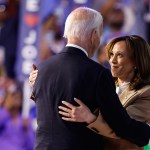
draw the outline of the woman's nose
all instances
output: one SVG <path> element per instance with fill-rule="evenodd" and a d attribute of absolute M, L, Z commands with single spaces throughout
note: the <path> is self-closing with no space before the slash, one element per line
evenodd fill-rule
<path fill-rule="evenodd" d="M 114 54 L 112 57 L 111 55 L 110 62 L 111 63 L 116 63 L 117 61 L 116 56 Z"/>

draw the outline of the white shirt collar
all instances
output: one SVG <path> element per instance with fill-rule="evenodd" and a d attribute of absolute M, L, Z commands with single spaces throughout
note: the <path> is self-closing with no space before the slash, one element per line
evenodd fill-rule
<path fill-rule="evenodd" d="M 68 47 L 68 46 L 77 48 L 83 51 L 87 56 L 88 58 L 88 53 L 85 51 L 86 50 L 81 47 L 77 45 L 73 44 L 67 44 L 66 47 Z"/>

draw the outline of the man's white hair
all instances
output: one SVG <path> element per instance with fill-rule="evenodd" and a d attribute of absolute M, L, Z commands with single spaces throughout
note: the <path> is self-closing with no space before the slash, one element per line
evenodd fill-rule
<path fill-rule="evenodd" d="M 79 7 L 70 13 L 66 20 L 65 24 L 64 37 L 68 39 L 74 37 L 72 38 L 77 38 L 84 41 L 91 33 L 94 30 L 92 29 L 97 29 L 95 30 L 99 31 L 99 27 L 103 24 L 103 19 L 101 13 L 97 11 L 90 8 L 84 7 Z"/>

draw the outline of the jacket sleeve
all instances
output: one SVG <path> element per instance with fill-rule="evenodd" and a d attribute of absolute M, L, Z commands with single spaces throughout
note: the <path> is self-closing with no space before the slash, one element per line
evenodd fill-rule
<path fill-rule="evenodd" d="M 101 114 L 100 112 L 96 120 L 92 123 L 87 126 L 87 127 L 98 134 L 102 135 L 106 137 L 114 138 L 115 139 L 119 139 L 119 137 L 117 137 L 115 133 L 106 122 L 103 118 Z"/>

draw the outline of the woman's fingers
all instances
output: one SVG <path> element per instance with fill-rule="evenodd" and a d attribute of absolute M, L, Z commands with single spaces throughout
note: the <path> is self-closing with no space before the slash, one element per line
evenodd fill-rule
<path fill-rule="evenodd" d="M 69 103 L 70 102 L 62 101 L 62 103 L 66 106 L 59 106 L 58 108 L 60 109 L 59 114 L 63 115 L 62 116 L 62 119 L 66 121 L 79 122 L 88 122 L 89 115 L 90 116 L 92 116 L 93 115 L 88 107 L 82 102 L 78 99 L 74 98 L 75 100 L 79 105 L 80 106 L 75 106 Z"/>
<path fill-rule="evenodd" d="M 80 100 L 76 98 L 73 99 L 81 106 L 85 106 L 85 104 Z"/>
<path fill-rule="evenodd" d="M 67 113 L 71 113 L 71 109 L 61 106 L 57 107 L 61 110 L 62 110 Z"/>
<path fill-rule="evenodd" d="M 66 101 L 62 101 L 62 103 L 66 106 L 71 109 L 74 109 L 76 107 L 70 103 Z M 73 99 L 81 106 L 86 106 L 82 101 L 76 98 Z"/>
<path fill-rule="evenodd" d="M 74 106 L 70 103 L 66 101 L 62 101 L 62 103 L 66 106 L 71 109 L 72 109 L 76 106 Z"/>
<path fill-rule="evenodd" d="M 70 118 L 62 117 L 63 120 L 72 122 L 76 122 L 77 121 L 73 118 Z"/>
<path fill-rule="evenodd" d="M 63 111 L 59 111 L 59 115 L 60 113 L 63 117 L 61 118 L 66 121 L 75 122 L 77 120 L 75 118 L 70 115 L 70 114 Z"/>
<path fill-rule="evenodd" d="M 59 114 L 63 115 L 65 117 L 70 117 L 72 116 L 68 113 L 63 111 L 59 111 Z"/>

